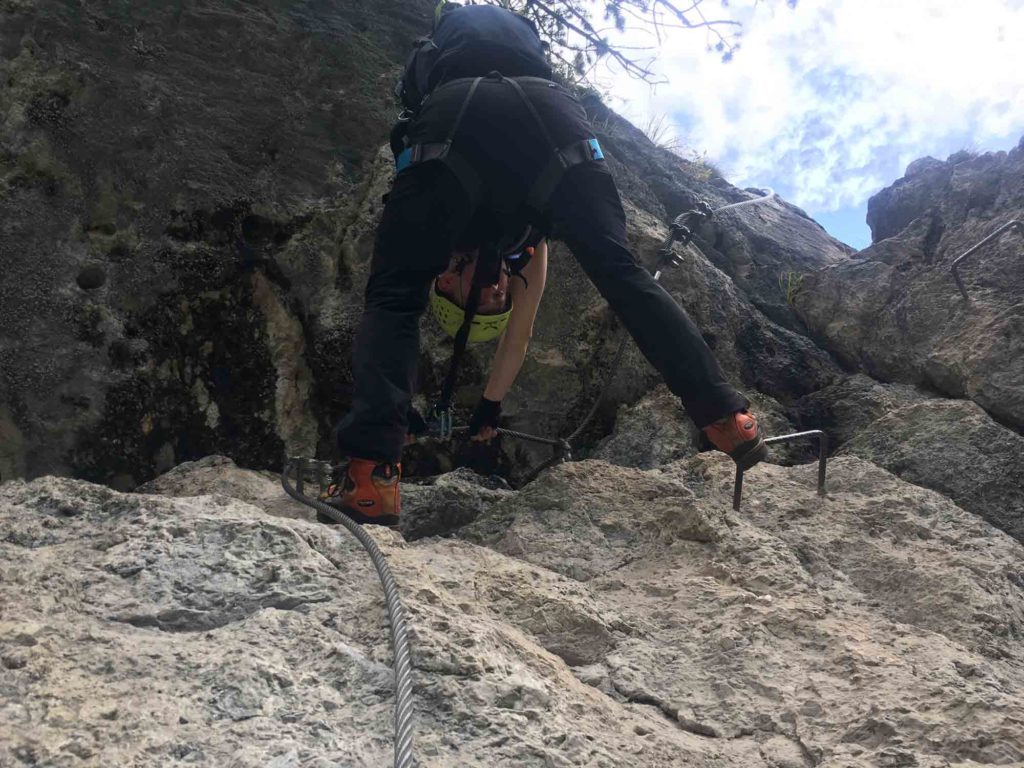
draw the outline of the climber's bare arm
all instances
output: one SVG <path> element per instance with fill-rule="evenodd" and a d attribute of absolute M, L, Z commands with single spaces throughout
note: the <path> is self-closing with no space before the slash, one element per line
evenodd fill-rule
<path fill-rule="evenodd" d="M 490 373 L 483 397 L 498 402 L 504 399 L 520 370 L 526 354 L 546 280 L 548 251 L 546 241 L 542 240 L 536 247 L 534 254 L 522 271 L 525 282 L 517 278 L 511 278 L 509 289 L 513 304 L 513 310 L 492 362 Z"/>

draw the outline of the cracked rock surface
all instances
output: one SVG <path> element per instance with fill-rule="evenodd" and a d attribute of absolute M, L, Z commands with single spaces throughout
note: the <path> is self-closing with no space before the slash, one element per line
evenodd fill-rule
<path fill-rule="evenodd" d="M 977 405 L 970 401 L 935 399 L 896 409 L 868 425 L 843 447 L 842 451 L 872 461 L 908 481 L 939 491 L 967 510 L 971 511 L 1024 542 L 1024 438 L 994 421 Z"/>
<path fill-rule="evenodd" d="M 645 471 L 590 460 L 557 467 L 516 493 L 457 481 L 467 499 L 477 487 L 483 511 L 456 539 L 424 538 L 407 544 L 395 531 L 369 529 L 393 568 L 409 618 L 414 670 L 417 756 L 423 766 L 930 766 L 1009 765 L 1024 761 L 1024 550 L 1018 542 L 934 492 L 908 484 L 860 458 L 845 456 L 830 462 L 828 496 L 816 497 L 814 466 L 762 466 L 749 473 L 742 512 L 730 511 L 732 473 L 727 459 L 705 454 Z M 151 487 L 172 495 L 126 494 L 83 482 L 52 477 L 0 485 L 0 766 L 379 766 L 390 762 L 393 707 L 390 644 L 382 594 L 368 559 L 354 538 L 285 510 L 272 478 L 213 459 L 180 468 Z M 248 488 L 246 501 L 224 493 Z"/>

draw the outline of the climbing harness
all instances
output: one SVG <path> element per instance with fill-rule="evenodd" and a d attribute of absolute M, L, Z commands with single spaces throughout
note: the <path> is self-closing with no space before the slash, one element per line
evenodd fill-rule
<path fill-rule="evenodd" d="M 390 624 L 394 665 L 396 706 L 395 713 L 394 768 L 414 768 L 412 747 L 413 716 L 411 662 L 404 608 L 399 597 L 397 585 L 381 550 L 362 526 L 352 521 L 341 512 L 328 505 L 304 495 L 304 486 L 307 473 L 311 471 L 315 473 L 321 491 L 326 488 L 326 479 L 332 469 L 331 464 L 293 456 L 281 474 L 282 486 L 288 495 L 342 525 L 355 537 L 368 553 L 383 586 Z M 291 470 L 295 470 L 296 486 L 292 486 L 288 476 Z"/>
<path fill-rule="evenodd" d="M 577 164 L 604 160 L 604 155 L 597 138 L 578 140 L 561 147 L 556 144 L 543 120 L 518 80 L 544 82 L 546 87 L 560 87 L 553 83 L 537 78 L 518 78 L 506 77 L 495 71 L 473 79 L 444 141 L 417 143 L 405 148 L 396 158 L 396 171 L 400 172 L 416 164 L 431 161 L 440 161 L 452 172 L 469 198 L 471 208 L 475 210 L 481 203 L 482 181 L 470 162 L 453 145 L 457 132 L 482 80 L 491 80 L 509 85 L 517 94 L 536 125 L 539 134 L 550 149 L 551 155 L 547 164 L 531 187 L 525 199 L 525 207 L 536 212 L 542 212 L 566 171 Z M 498 211 L 503 214 L 513 214 L 517 211 Z M 464 81 L 452 80 L 446 86 Z"/>

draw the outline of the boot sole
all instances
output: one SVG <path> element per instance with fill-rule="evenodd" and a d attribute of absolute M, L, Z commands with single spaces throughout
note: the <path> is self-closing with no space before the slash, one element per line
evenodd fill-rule
<path fill-rule="evenodd" d="M 730 455 L 736 463 L 739 470 L 745 472 L 768 457 L 768 447 L 763 438 L 759 435 L 756 439 L 740 445 Z"/>
<path fill-rule="evenodd" d="M 340 509 L 332 506 L 332 509 L 345 516 L 354 522 L 361 525 L 376 525 L 392 527 L 398 526 L 400 518 L 396 515 L 390 515 L 370 516 L 364 515 L 355 510 L 347 508 Z M 317 521 L 324 524 L 333 525 L 339 525 L 340 522 L 318 510 L 316 513 Z"/>

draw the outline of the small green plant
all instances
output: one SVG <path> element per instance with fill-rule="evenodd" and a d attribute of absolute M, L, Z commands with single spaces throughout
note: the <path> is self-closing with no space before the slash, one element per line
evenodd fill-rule
<path fill-rule="evenodd" d="M 643 124 L 639 126 L 641 130 L 652 143 L 662 149 L 678 154 L 684 150 L 684 146 L 675 133 L 674 128 L 667 114 L 663 113 L 650 113 Z"/>
<path fill-rule="evenodd" d="M 688 174 L 697 181 L 702 182 L 707 182 L 716 177 L 723 178 L 721 170 L 708 159 L 706 150 L 699 153 L 693 149 L 686 153 L 680 152 L 675 153 L 685 161 L 685 164 L 679 166 L 682 171 Z"/>
<path fill-rule="evenodd" d="M 796 297 L 803 291 L 803 282 L 805 275 L 791 271 L 781 273 L 778 277 L 778 284 L 787 304 L 794 307 Z"/>

